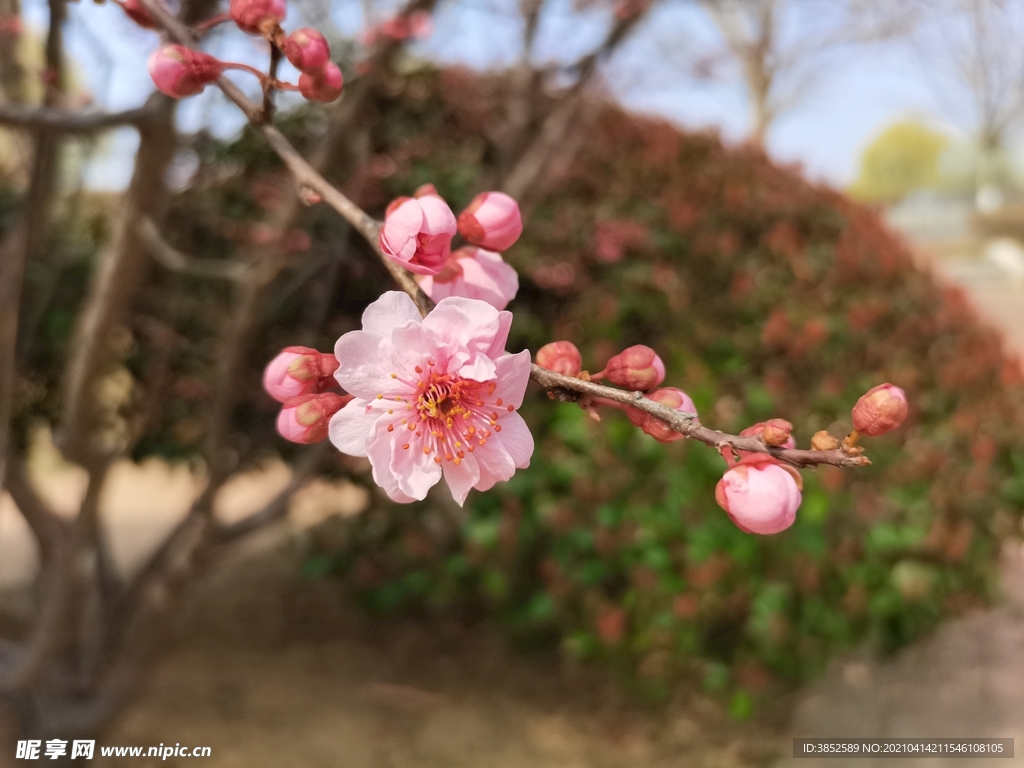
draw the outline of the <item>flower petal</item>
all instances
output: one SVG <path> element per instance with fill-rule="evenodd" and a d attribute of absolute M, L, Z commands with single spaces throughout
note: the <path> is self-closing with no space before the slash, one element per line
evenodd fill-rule
<path fill-rule="evenodd" d="M 413 301 L 407 294 L 401 291 L 387 291 L 367 307 L 362 316 L 362 330 L 386 338 L 390 338 L 392 331 L 409 323 L 421 324 L 422 318 Z"/>
<path fill-rule="evenodd" d="M 531 371 L 531 358 L 528 349 L 515 354 L 504 354 L 495 361 L 496 396 L 501 397 L 506 404 L 510 404 L 515 408 L 519 408 L 522 404 Z"/>
<path fill-rule="evenodd" d="M 500 423 L 503 431 L 492 435 L 488 442 L 494 439 L 498 439 L 511 458 L 516 468 L 521 469 L 528 467 L 535 447 L 532 435 L 524 419 L 517 413 L 513 412 L 502 417 Z"/>
<path fill-rule="evenodd" d="M 445 461 L 443 465 L 444 477 L 451 491 L 454 500 L 462 507 L 470 490 L 479 482 L 481 474 L 480 466 L 472 453 L 467 453 L 457 466 L 453 461 Z"/>
<path fill-rule="evenodd" d="M 456 344 L 475 352 L 487 352 L 492 348 L 501 328 L 499 312 L 485 302 L 459 297 L 448 297 L 439 302 L 423 321 L 423 325 L 434 333 L 441 342 L 448 344 Z"/>
<path fill-rule="evenodd" d="M 390 466 L 400 492 L 415 500 L 423 500 L 429 490 L 440 480 L 442 473 L 441 467 L 433 460 L 433 455 L 425 455 L 417 443 L 405 449 L 400 443 L 405 437 L 393 439 Z"/>
<path fill-rule="evenodd" d="M 329 436 L 331 441 L 338 450 L 349 455 L 363 457 L 367 456 L 367 444 L 374 431 L 374 424 L 382 413 L 373 409 L 370 401 L 357 398 L 351 401 L 332 417 L 329 426 Z"/>
<path fill-rule="evenodd" d="M 360 331 L 352 331 L 342 336 L 335 345 L 335 354 L 340 364 L 334 375 L 339 384 L 349 393 L 366 400 L 374 399 L 379 393 L 389 397 L 405 395 L 414 391 L 412 387 L 390 374 L 401 374 L 406 370 L 402 360 L 396 360 L 395 351 L 390 342 L 377 335 Z"/>
<path fill-rule="evenodd" d="M 419 201 L 411 198 L 404 202 L 387 215 L 381 233 L 381 245 L 392 255 L 402 261 L 407 262 L 412 259 L 416 252 L 418 242 L 417 236 L 425 224 L 425 217 Z"/>
<path fill-rule="evenodd" d="M 392 500 L 401 503 L 408 503 L 416 500 L 405 493 L 399 488 L 398 480 L 390 466 L 394 441 L 393 433 L 389 433 L 384 429 L 380 429 L 378 424 L 375 436 L 367 445 L 367 455 L 370 460 L 374 482 L 383 489 Z"/>

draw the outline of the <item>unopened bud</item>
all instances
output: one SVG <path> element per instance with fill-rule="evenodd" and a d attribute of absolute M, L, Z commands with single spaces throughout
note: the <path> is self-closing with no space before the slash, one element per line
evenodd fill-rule
<path fill-rule="evenodd" d="M 458 229 L 465 239 L 471 243 L 492 251 L 503 251 L 513 245 L 522 233 L 523 227 L 519 206 L 513 198 L 501 192 L 486 192 L 476 196 L 458 218 Z"/>
<path fill-rule="evenodd" d="M 634 406 L 627 406 L 624 410 L 630 421 L 645 433 L 653 437 L 660 442 L 671 442 L 684 438 L 682 434 L 670 428 L 660 419 Z M 646 394 L 646 398 L 672 409 L 685 412 L 696 413 L 696 408 L 691 398 L 683 391 L 677 388 L 668 387 L 657 389 Z"/>
<path fill-rule="evenodd" d="M 872 388 L 859 399 L 852 410 L 852 418 L 855 429 L 862 434 L 869 436 L 876 436 L 884 434 L 898 427 L 906 418 L 908 411 L 906 396 L 902 388 L 886 383 Z"/>
<path fill-rule="evenodd" d="M 741 431 L 739 436 L 750 437 L 758 437 L 768 446 L 788 448 L 795 448 L 795 442 L 792 436 L 792 424 L 784 419 L 772 419 L 766 422 L 760 422 Z"/>
<path fill-rule="evenodd" d="M 173 98 L 180 98 L 197 94 L 220 76 L 223 70 L 223 64 L 217 59 L 207 54 L 174 44 L 168 44 L 160 47 L 151 54 L 148 61 L 148 69 L 154 83 L 161 92 Z"/>
<path fill-rule="evenodd" d="M 278 26 L 284 19 L 287 12 L 287 6 L 285 0 L 231 0 L 229 11 L 231 18 L 242 31 L 254 35 L 262 35 L 266 26 Z"/>
<path fill-rule="evenodd" d="M 120 5 L 128 17 L 138 25 L 147 29 L 158 29 L 159 26 L 147 8 L 138 0 L 123 0 Z"/>
<path fill-rule="evenodd" d="M 330 47 L 323 35 L 317 30 L 310 28 L 301 28 L 287 37 L 284 46 L 284 53 L 289 62 L 301 72 L 312 74 L 320 73 L 330 60 Z"/>
<path fill-rule="evenodd" d="M 578 376 L 582 369 L 582 357 L 577 347 L 569 341 L 556 341 L 545 345 L 536 353 L 535 360 L 536 364 L 542 368 L 567 376 Z"/>
<path fill-rule="evenodd" d="M 350 395 L 343 396 L 333 393 L 299 395 L 285 402 L 277 418 L 277 429 L 280 435 L 289 441 L 302 444 L 310 444 L 320 442 L 327 437 L 331 417 L 354 398 Z"/>
<path fill-rule="evenodd" d="M 304 73 L 299 77 L 298 86 L 301 94 L 308 100 L 327 103 L 335 101 L 341 94 L 343 87 L 343 78 L 341 70 L 333 62 L 329 62 L 316 74 Z"/>
<path fill-rule="evenodd" d="M 340 365 L 334 354 L 325 354 L 311 348 L 299 346 L 289 346 L 276 356 L 265 369 L 263 381 L 264 388 L 271 397 L 280 402 L 285 402 L 297 396 L 318 393 L 325 389 L 336 386 L 333 375 Z"/>
<path fill-rule="evenodd" d="M 745 532 L 766 535 L 777 533 L 789 528 L 795 520 L 796 512 L 802 500 L 799 474 L 793 469 L 782 465 L 762 454 L 763 458 L 748 457 L 740 464 L 728 470 L 716 486 L 715 499 L 738 527 Z"/>
<path fill-rule="evenodd" d="M 614 384 L 632 390 L 647 391 L 659 385 L 665 379 L 665 367 L 659 356 L 649 347 L 642 345 L 635 345 L 624 350 L 609 360 L 604 370 L 592 378 L 606 378 Z"/>

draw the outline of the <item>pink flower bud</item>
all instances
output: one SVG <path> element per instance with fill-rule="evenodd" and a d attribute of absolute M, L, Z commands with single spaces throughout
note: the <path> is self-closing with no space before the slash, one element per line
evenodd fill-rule
<path fill-rule="evenodd" d="M 627 406 L 624 410 L 630 421 L 644 432 L 659 441 L 667 443 L 682 439 L 683 435 L 671 429 L 659 419 L 633 406 Z M 680 411 L 696 413 L 696 408 L 691 398 L 683 391 L 677 388 L 668 387 L 657 389 L 646 394 L 647 398 L 667 407 Z"/>
<path fill-rule="evenodd" d="M 582 357 L 577 347 L 569 341 L 557 341 L 546 344 L 536 353 L 535 360 L 536 364 L 543 368 L 560 374 L 574 377 L 579 375 L 582 369 Z"/>
<path fill-rule="evenodd" d="M 285 402 L 278 416 L 276 426 L 280 435 L 289 441 L 302 444 L 310 444 L 320 442 L 327 437 L 331 417 L 350 401 L 354 399 L 352 395 L 343 396 L 333 393 L 299 395 Z"/>
<path fill-rule="evenodd" d="M 339 362 L 333 354 L 325 354 L 311 348 L 299 346 L 289 346 L 276 356 L 265 369 L 263 381 L 264 389 L 276 400 L 283 402 L 295 397 L 318 392 L 336 386 L 333 375 L 339 366 Z"/>
<path fill-rule="evenodd" d="M 634 390 L 647 391 L 655 387 L 665 379 L 665 367 L 659 356 L 650 348 L 644 345 L 636 345 L 628 348 L 610 359 L 602 372 L 593 376 L 594 379 L 606 378 L 615 385 Z"/>
<path fill-rule="evenodd" d="M 902 388 L 886 383 L 872 388 L 859 399 L 852 410 L 852 418 L 855 429 L 862 434 L 869 436 L 880 436 L 898 427 L 906 418 L 908 411 L 906 396 Z"/>
<path fill-rule="evenodd" d="M 223 64 L 215 58 L 207 54 L 189 49 L 181 45 L 169 44 L 156 49 L 149 57 L 148 68 L 154 83 L 161 92 L 173 98 L 179 98 L 197 94 L 203 91 L 206 85 L 216 80 L 223 71 Z"/>
<path fill-rule="evenodd" d="M 728 470 L 716 486 L 716 500 L 738 527 L 745 532 L 767 535 L 781 532 L 792 525 L 802 498 L 798 473 L 793 469 L 779 464 L 769 457 L 762 454 L 746 458 L 738 465 Z"/>
<path fill-rule="evenodd" d="M 419 198 L 399 198 L 388 206 L 380 236 L 380 245 L 384 254 L 404 268 L 421 275 L 437 275 L 443 270 L 449 258 L 451 241 L 457 229 L 455 217 L 448 205 L 438 196 L 429 195 Z"/>
<path fill-rule="evenodd" d="M 120 4 L 127 16 L 138 25 L 147 29 L 158 29 L 159 26 L 147 8 L 138 0 L 124 0 Z"/>
<path fill-rule="evenodd" d="M 513 245 L 522 233 L 523 225 L 517 202 L 508 195 L 498 192 L 486 192 L 476 196 L 458 218 L 458 230 L 469 242 L 492 251 L 503 251 Z"/>
<path fill-rule="evenodd" d="M 795 441 L 792 436 L 792 424 L 784 419 L 772 419 L 766 422 L 760 422 L 741 431 L 740 436 L 758 437 L 768 446 L 788 448 L 795 448 Z M 746 452 L 740 452 L 742 456 Z"/>
<path fill-rule="evenodd" d="M 329 61 L 318 74 L 303 73 L 300 77 L 298 83 L 300 93 L 306 98 L 312 101 L 327 103 L 335 101 L 341 94 L 343 86 L 343 76 L 337 65 Z"/>
<path fill-rule="evenodd" d="M 301 72 L 308 73 L 314 75 L 322 71 L 330 60 L 330 47 L 323 35 L 317 30 L 310 28 L 303 28 L 294 32 L 286 38 L 284 46 L 284 53 L 289 62 Z"/>
<path fill-rule="evenodd" d="M 285 18 L 287 11 L 287 6 L 285 0 L 231 0 L 229 9 L 230 17 L 243 32 L 254 35 L 263 35 L 266 28 L 272 28 L 279 25 Z"/>

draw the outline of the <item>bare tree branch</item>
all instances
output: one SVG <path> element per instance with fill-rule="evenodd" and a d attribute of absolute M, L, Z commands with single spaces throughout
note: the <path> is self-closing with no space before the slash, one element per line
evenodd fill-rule
<path fill-rule="evenodd" d="M 0 488 L 2 488 L 10 443 L 10 424 L 13 414 L 17 358 L 16 352 L 21 301 L 25 266 L 37 252 L 46 232 L 56 180 L 57 143 L 55 137 L 45 131 L 40 131 L 34 144 L 29 186 L 24 206 L 13 232 L 0 246 Z M 49 107 L 59 101 L 63 52 L 62 24 L 66 11 L 63 0 L 49 0 L 50 23 L 46 41 L 45 58 L 47 70 L 51 74 L 44 93 L 44 107 Z"/>
<path fill-rule="evenodd" d="M 498 185 L 507 194 L 522 201 L 528 191 L 535 187 L 545 168 L 572 128 L 579 128 L 577 122 L 583 102 L 586 97 L 585 90 L 597 74 L 600 63 L 608 59 L 629 34 L 646 16 L 646 10 L 625 18 L 615 18 L 601 46 L 576 63 L 577 79 L 547 116 L 532 142 L 520 153 L 515 163 Z"/>
<path fill-rule="evenodd" d="M 72 112 L 50 107 L 34 107 L 17 104 L 0 104 L 0 126 L 37 131 L 42 130 L 53 133 L 78 134 L 90 134 L 102 130 L 137 124 L 147 116 L 144 107 L 114 113 L 100 112 Z"/>
<path fill-rule="evenodd" d="M 6 480 L 6 488 L 15 504 L 32 531 L 39 545 L 42 559 L 46 561 L 51 560 L 62 540 L 67 536 L 69 527 L 65 520 L 58 516 L 37 493 L 27 476 L 26 469 L 22 462 L 12 457 L 8 464 Z"/>
<path fill-rule="evenodd" d="M 136 226 L 139 236 L 157 262 L 165 268 L 177 273 L 200 278 L 219 279 L 237 282 L 245 279 L 247 268 L 244 264 L 229 261 L 202 259 L 188 256 L 171 246 L 161 235 L 151 218 L 144 216 L 137 222 Z"/>
<path fill-rule="evenodd" d="M 262 509 L 232 524 L 219 527 L 216 535 L 219 543 L 232 542 L 283 518 L 287 514 L 289 502 L 295 493 L 309 482 L 322 465 L 329 452 L 330 442 L 325 441 L 307 450 L 301 460 L 294 466 L 292 477 L 287 486 Z"/>

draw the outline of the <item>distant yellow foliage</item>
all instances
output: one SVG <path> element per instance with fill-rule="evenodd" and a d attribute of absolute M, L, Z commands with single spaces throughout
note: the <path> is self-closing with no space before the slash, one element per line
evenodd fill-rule
<path fill-rule="evenodd" d="M 848 190 L 851 196 L 865 201 L 886 203 L 895 202 L 913 192 L 934 186 L 938 179 L 939 159 L 949 144 L 949 137 L 925 124 L 914 120 L 903 120 L 888 127 L 866 148 L 862 156 L 859 176 Z"/>

